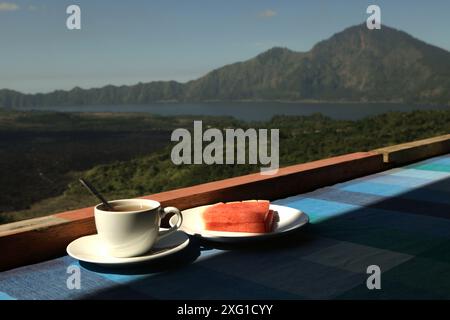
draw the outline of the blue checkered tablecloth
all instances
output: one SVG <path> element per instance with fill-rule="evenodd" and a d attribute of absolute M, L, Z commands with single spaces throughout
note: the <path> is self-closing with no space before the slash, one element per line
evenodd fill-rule
<path fill-rule="evenodd" d="M 450 155 L 445 155 L 400 168 L 394 169 L 320 189 L 313 192 L 275 201 L 275 203 L 300 209 L 309 214 L 311 222 L 308 226 L 285 237 L 270 241 L 239 246 L 213 244 L 193 239 L 187 249 L 158 262 L 129 269 L 104 269 L 94 265 L 82 264 L 68 256 L 0 273 L 0 299 L 252 299 L 450 299 Z M 378 265 L 381 270 L 381 290 L 369 290 L 366 286 L 368 265 Z M 80 289 L 67 289 L 68 266 L 80 267 Z"/>

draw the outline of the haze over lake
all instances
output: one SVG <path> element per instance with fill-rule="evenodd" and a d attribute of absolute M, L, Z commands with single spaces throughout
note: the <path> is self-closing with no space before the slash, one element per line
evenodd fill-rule
<path fill-rule="evenodd" d="M 89 106 L 39 107 L 41 108 L 19 108 L 16 110 L 46 110 L 66 112 L 129 112 L 133 113 L 142 112 L 166 116 L 192 115 L 207 116 L 231 116 L 243 121 L 265 121 L 269 120 L 276 115 L 310 115 L 314 113 L 321 113 L 333 119 L 344 120 L 357 120 L 365 117 L 392 111 L 401 111 L 424 110 L 441 109 L 450 110 L 450 106 L 438 106 L 383 103 L 294 103 L 272 102 L 212 102 L 210 103 L 155 103 L 148 105 L 111 105 Z"/>

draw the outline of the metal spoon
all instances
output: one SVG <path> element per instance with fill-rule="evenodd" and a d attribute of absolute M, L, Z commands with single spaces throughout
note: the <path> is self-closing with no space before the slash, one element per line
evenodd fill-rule
<path fill-rule="evenodd" d="M 82 185 L 86 188 L 106 206 L 109 210 L 114 211 L 113 207 L 112 207 L 104 197 L 87 181 L 82 178 L 79 179 L 79 180 Z"/>

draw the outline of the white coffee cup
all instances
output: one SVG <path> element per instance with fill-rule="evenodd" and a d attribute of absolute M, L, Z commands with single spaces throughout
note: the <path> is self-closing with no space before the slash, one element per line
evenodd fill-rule
<path fill-rule="evenodd" d="M 160 203 L 154 200 L 142 199 L 125 199 L 121 200 L 109 201 L 109 204 L 113 207 L 114 211 L 109 211 L 104 204 L 97 205 L 94 210 L 95 216 L 95 222 L 98 234 L 108 254 L 115 257 L 130 257 L 142 255 L 151 249 L 157 240 L 159 240 L 173 233 L 181 226 L 182 220 L 181 212 L 176 207 L 167 207 L 163 209 Z M 178 216 L 177 223 L 168 230 L 160 230 L 160 224 L 162 219 L 169 213 L 173 213 Z"/>

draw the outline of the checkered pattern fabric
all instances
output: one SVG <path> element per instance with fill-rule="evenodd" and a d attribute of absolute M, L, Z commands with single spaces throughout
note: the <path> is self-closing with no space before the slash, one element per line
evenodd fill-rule
<path fill-rule="evenodd" d="M 275 203 L 301 209 L 310 216 L 311 224 L 287 236 L 265 242 L 243 245 L 213 245 L 193 238 L 188 248 L 174 255 L 154 263 L 129 269 L 104 269 L 95 265 L 81 264 L 68 256 L 0 273 L 0 299 L 164 299 L 443 299 L 450 298 L 450 155 L 445 155 L 404 167 L 390 170 L 292 197 L 275 201 Z M 367 269 L 370 264 L 381 268 L 381 290 L 368 290 L 366 283 L 368 278 Z M 80 266 L 80 289 L 68 289 L 66 283 L 69 276 L 67 266 Z"/>

